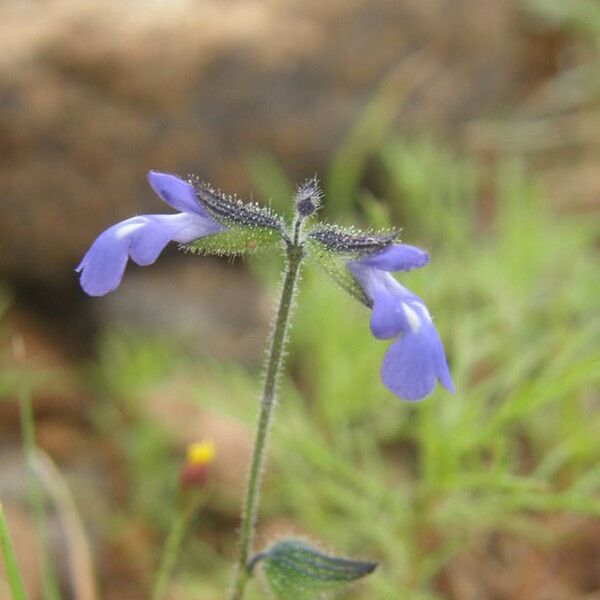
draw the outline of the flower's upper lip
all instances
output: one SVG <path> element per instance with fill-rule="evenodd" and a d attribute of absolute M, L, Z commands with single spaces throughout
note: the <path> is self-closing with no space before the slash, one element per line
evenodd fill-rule
<path fill-rule="evenodd" d="M 427 252 L 417 247 L 405 244 L 392 244 L 378 252 L 369 255 L 356 261 L 366 267 L 370 267 L 385 271 L 407 271 L 425 266 L 428 262 L 429 256 Z"/>
<path fill-rule="evenodd" d="M 169 173 L 154 171 L 150 171 L 147 175 L 148 182 L 159 197 L 173 208 L 181 212 L 195 213 L 203 217 L 210 218 L 210 216 L 198 199 L 193 185 L 173 174 Z"/>

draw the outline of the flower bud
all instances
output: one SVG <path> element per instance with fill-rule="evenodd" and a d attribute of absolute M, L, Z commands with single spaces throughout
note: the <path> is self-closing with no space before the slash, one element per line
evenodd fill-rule
<path fill-rule="evenodd" d="M 305 218 L 315 213 L 322 206 L 322 194 L 317 177 L 315 176 L 307 181 L 298 188 L 295 197 L 296 210 L 300 216 Z"/>
<path fill-rule="evenodd" d="M 180 476 L 180 484 L 183 489 L 200 488 L 204 486 L 208 477 L 210 469 L 210 465 L 214 460 L 216 454 L 214 444 L 209 441 L 202 441 L 190 444 L 187 449 L 186 460 Z"/>

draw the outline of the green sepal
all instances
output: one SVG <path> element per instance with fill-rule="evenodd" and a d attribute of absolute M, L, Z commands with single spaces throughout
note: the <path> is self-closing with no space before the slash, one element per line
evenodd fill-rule
<path fill-rule="evenodd" d="M 278 244 L 283 250 L 282 235 L 279 231 L 267 227 L 249 226 L 233 226 L 223 232 L 202 237 L 189 244 L 182 246 L 186 250 L 194 253 L 224 256 L 235 256 L 245 254 L 257 254 L 275 249 Z"/>
<path fill-rule="evenodd" d="M 345 228 L 338 225 L 325 224 L 320 225 L 309 232 L 307 237 L 320 243 L 333 252 L 357 259 L 362 258 L 382 250 L 389 246 L 398 238 L 400 230 L 362 231 L 354 227 Z"/>
<path fill-rule="evenodd" d="M 255 202 L 243 202 L 236 197 L 225 194 L 192 177 L 189 181 L 194 187 L 198 200 L 215 220 L 226 227 L 230 228 L 243 227 L 275 230 L 281 233 L 285 230 L 285 224 L 282 218 L 274 211 L 268 207 L 262 206 Z"/>
<path fill-rule="evenodd" d="M 313 547 L 304 541 L 295 539 L 288 539 L 279 542 L 257 557 L 263 564 L 265 576 L 276 597 L 280 600 L 313 600 L 335 594 L 340 588 L 373 572 L 377 566 L 377 562 L 352 560 L 329 555 Z"/>
<path fill-rule="evenodd" d="M 315 263 L 336 283 L 345 291 L 366 306 L 371 307 L 371 303 L 361 286 L 354 277 L 348 268 L 347 262 L 356 258 L 350 255 L 333 252 L 320 242 L 309 238 L 306 243 L 307 257 Z"/>
<path fill-rule="evenodd" d="M 360 302 L 368 307 L 372 307 L 372 303 L 349 269 L 347 263 L 353 260 L 359 260 L 382 250 L 392 244 L 399 234 L 398 231 L 363 232 L 355 228 L 345 228 L 335 225 L 320 225 L 308 233 L 305 245 L 308 257 L 314 261 L 330 277 L 343 289 Z"/>
<path fill-rule="evenodd" d="M 258 253 L 265 250 L 273 250 L 274 246 L 279 245 L 283 248 L 283 241 L 285 237 L 285 224 L 282 218 L 268 207 L 262 206 L 254 202 L 243 202 L 236 197 L 230 196 L 214 189 L 191 175 L 189 182 L 194 188 L 198 201 L 210 216 L 225 229 L 222 232 L 205 236 L 181 247 L 190 252 L 223 256 L 233 256 L 250 253 Z"/>

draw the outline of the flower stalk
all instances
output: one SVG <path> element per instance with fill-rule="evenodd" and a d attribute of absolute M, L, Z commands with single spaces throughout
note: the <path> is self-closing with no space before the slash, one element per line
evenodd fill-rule
<path fill-rule="evenodd" d="M 182 543 L 185 535 L 189 528 L 192 521 L 198 513 L 202 499 L 201 494 L 197 492 L 190 498 L 186 505 L 177 516 L 169 532 L 165 545 L 160 565 L 152 591 L 151 600 L 161 600 L 165 597 Z"/>
<path fill-rule="evenodd" d="M 151 595 L 151 600 L 163 600 L 167 594 L 168 588 L 184 538 L 199 513 L 205 498 L 204 488 L 210 475 L 210 466 L 215 458 L 215 447 L 209 439 L 192 443 L 188 446 L 186 460 L 180 474 L 180 488 L 182 495 L 182 503 L 169 531 L 164 547 L 158 572 L 156 576 Z"/>
<path fill-rule="evenodd" d="M 298 216 L 293 227 L 293 239 L 287 239 L 287 266 L 272 336 L 264 383 L 259 417 L 247 486 L 245 503 L 242 514 L 239 556 L 230 600 L 242 600 L 251 572 L 249 562 L 255 526 L 266 446 L 276 398 L 277 388 L 282 363 L 282 359 L 298 275 L 304 253 L 300 238 L 302 218 Z"/>

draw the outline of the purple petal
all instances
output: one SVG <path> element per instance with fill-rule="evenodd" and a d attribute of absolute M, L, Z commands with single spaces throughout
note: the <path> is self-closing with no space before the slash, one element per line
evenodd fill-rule
<path fill-rule="evenodd" d="M 205 208 L 200 202 L 197 197 L 193 186 L 188 182 L 173 174 L 155 171 L 150 171 L 147 175 L 147 179 L 154 190 L 166 203 L 177 210 L 182 212 L 195 213 L 204 217 L 209 217 Z"/>
<path fill-rule="evenodd" d="M 81 274 L 80 281 L 81 286 L 86 293 L 92 296 L 102 296 L 117 288 L 122 278 L 128 258 L 128 247 L 129 241 L 124 237 L 119 238 L 116 234 L 116 229 L 128 223 L 132 229 L 138 224 L 137 217 L 117 224 L 103 232 L 93 243 L 76 269 Z"/>
<path fill-rule="evenodd" d="M 441 341 L 433 324 L 429 322 L 423 322 L 417 332 L 410 331 L 400 336 L 398 340 L 391 345 L 384 358 L 381 373 L 382 380 L 386 387 L 400 398 L 404 400 L 413 401 L 422 399 L 432 392 L 438 379 L 450 392 L 455 393 L 446 361 L 444 350 Z"/>
<path fill-rule="evenodd" d="M 429 261 L 429 256 L 427 252 L 416 247 L 404 244 L 394 244 L 373 255 L 359 261 L 362 265 L 385 271 L 408 271 L 414 268 L 423 267 Z"/>
<path fill-rule="evenodd" d="M 144 215 L 131 218 L 114 225 L 102 233 L 94 242 L 83 258 L 76 270 L 81 273 L 80 282 L 85 292 L 92 296 L 102 296 L 116 289 L 120 283 L 129 257 L 142 266 L 152 264 L 170 241 L 186 243 L 207 235 L 221 231 L 222 227 L 215 222 L 190 213 L 180 213 L 169 215 Z"/>
<path fill-rule="evenodd" d="M 397 337 L 403 329 L 406 329 L 406 319 L 401 307 L 401 303 L 395 295 L 386 290 L 375 295 L 373 309 L 370 324 L 372 334 L 379 339 L 388 339 Z"/>
<path fill-rule="evenodd" d="M 367 296 L 373 303 L 371 322 L 371 330 L 374 336 L 380 339 L 399 338 L 390 347 L 384 359 L 382 370 L 382 379 L 387 388 L 401 398 L 407 400 L 419 400 L 432 392 L 438 379 L 451 393 L 455 391 L 447 364 L 443 346 L 426 306 L 420 298 L 398 282 L 390 273 L 364 265 L 364 261 L 348 262 L 348 267 L 363 288 Z"/>
<path fill-rule="evenodd" d="M 373 302 L 373 310 L 371 320 L 371 330 L 374 336 L 380 339 L 388 339 L 396 337 L 403 331 L 408 330 L 410 326 L 406 315 L 412 316 L 404 307 L 406 303 L 413 300 L 420 301 L 418 297 L 404 287 L 391 275 L 384 271 L 364 266 L 363 261 L 356 261 L 348 264 L 349 268 L 363 288 L 367 297 Z"/>
<path fill-rule="evenodd" d="M 154 263 L 164 248 L 171 240 L 184 244 L 204 236 L 222 231 L 224 228 L 211 220 L 205 219 L 195 214 L 185 213 L 168 215 L 146 215 L 137 218 L 144 219 L 143 227 L 133 232 L 130 238 L 129 255 L 139 266 L 146 266 Z"/>

